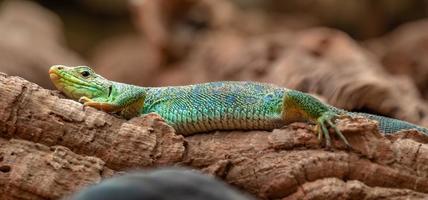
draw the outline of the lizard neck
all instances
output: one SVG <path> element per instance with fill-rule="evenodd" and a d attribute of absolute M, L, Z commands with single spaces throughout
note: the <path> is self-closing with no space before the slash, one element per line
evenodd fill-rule
<path fill-rule="evenodd" d="M 111 89 L 111 93 L 109 96 L 109 97 L 114 99 L 116 97 L 123 95 L 129 95 L 137 93 L 144 93 L 146 94 L 149 89 L 149 87 L 144 87 L 128 84 L 118 82 L 114 82 L 112 81 Z"/>
<path fill-rule="evenodd" d="M 112 82 L 111 91 L 108 102 L 112 102 L 113 104 L 118 105 L 119 109 L 118 110 L 120 115 L 126 118 L 131 118 L 137 116 L 141 114 L 144 108 L 145 102 L 149 88 L 116 82 Z"/>

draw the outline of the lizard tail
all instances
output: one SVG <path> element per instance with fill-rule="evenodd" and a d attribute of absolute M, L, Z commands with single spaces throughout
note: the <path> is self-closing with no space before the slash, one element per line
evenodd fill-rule
<path fill-rule="evenodd" d="M 379 131 L 385 134 L 392 134 L 399 131 L 411 130 L 412 129 L 419 131 L 425 134 L 426 135 L 428 135 L 428 129 L 408 122 L 400 120 L 382 116 L 371 114 L 366 113 L 350 112 L 330 106 L 329 105 L 330 110 L 336 113 L 337 114 L 347 114 L 351 116 L 360 116 L 365 117 L 369 119 L 377 121 L 379 124 Z"/>
<path fill-rule="evenodd" d="M 369 118 L 370 119 L 378 121 L 379 125 L 379 130 L 386 134 L 392 134 L 399 131 L 414 129 L 419 131 L 425 134 L 426 135 L 428 135 L 428 129 L 411 123 L 396 119 L 371 114 L 363 113 L 350 113 L 353 115 L 357 115 Z"/>

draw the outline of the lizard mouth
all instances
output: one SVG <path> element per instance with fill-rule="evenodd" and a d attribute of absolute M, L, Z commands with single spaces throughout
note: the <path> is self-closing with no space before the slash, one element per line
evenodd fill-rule
<path fill-rule="evenodd" d="M 53 82 L 57 82 L 59 79 L 58 73 L 57 75 L 56 72 L 53 72 L 49 71 L 49 74 L 50 78 Z"/>
<path fill-rule="evenodd" d="M 68 67 L 61 65 L 54 65 L 52 66 L 51 66 L 48 72 L 50 78 L 55 87 L 59 90 L 64 92 L 65 85 L 64 84 L 64 75 L 59 71 L 66 70 Z"/>
<path fill-rule="evenodd" d="M 59 65 L 55 65 L 51 67 L 50 68 L 48 72 L 50 76 L 50 78 L 54 80 L 58 80 L 61 76 L 62 77 L 60 73 L 58 72 L 61 70 L 63 70 L 67 67 Z"/>
<path fill-rule="evenodd" d="M 58 71 L 62 66 L 55 65 L 51 67 L 50 68 L 48 72 L 50 78 L 53 83 L 57 88 L 61 90 L 63 88 L 58 86 L 62 85 L 60 83 L 61 81 L 60 80 L 61 76 Z"/>

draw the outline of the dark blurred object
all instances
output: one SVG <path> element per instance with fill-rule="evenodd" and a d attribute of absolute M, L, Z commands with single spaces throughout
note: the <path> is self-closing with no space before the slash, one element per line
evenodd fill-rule
<path fill-rule="evenodd" d="M 74 200 L 248 200 L 252 198 L 243 195 L 234 189 L 224 183 L 213 178 L 190 170 L 180 169 L 162 169 L 144 172 L 127 174 L 123 176 L 117 177 L 104 181 L 97 185 L 92 186 L 80 192 L 71 199 Z"/>
<path fill-rule="evenodd" d="M 68 43 L 71 48 L 77 51 L 82 55 L 86 57 L 90 57 L 94 47 L 98 44 L 108 40 L 112 37 L 116 37 L 119 35 L 135 32 L 131 24 L 129 17 L 128 1 L 116 0 L 70 0 L 66 1 L 48 0 L 37 0 L 40 4 L 49 9 L 57 14 L 64 24 L 65 30 L 65 35 Z"/>
<path fill-rule="evenodd" d="M 34 0 L 39 2 L 48 7 L 55 8 L 63 8 L 68 7 L 68 9 L 74 9 L 76 15 L 84 9 L 89 10 L 90 12 L 102 14 L 115 15 L 121 15 L 128 12 L 128 0 L 75 0 L 61 1 L 60 3 L 56 0 Z"/>
<path fill-rule="evenodd" d="M 428 19 L 410 23 L 401 26 L 391 33 L 381 38 L 369 41 L 367 46 L 371 49 L 380 57 L 385 68 L 390 72 L 397 75 L 404 75 L 409 77 L 413 81 L 414 81 L 425 98 L 428 99 L 428 23 Z"/>
<path fill-rule="evenodd" d="M 312 26 L 317 22 L 304 17 L 298 18 L 294 16 L 272 16 L 266 13 L 242 10 L 231 2 L 223 0 L 213 1 L 206 0 L 200 1 L 185 0 L 159 1 L 143 1 L 135 0 L 130 2 L 133 9 L 135 24 L 145 36 L 139 37 L 135 35 L 120 36 L 114 39 L 105 42 L 95 48 L 92 61 L 98 72 L 113 80 L 148 86 L 185 84 L 227 79 L 234 79 L 238 76 L 243 77 L 238 72 L 248 74 L 247 79 L 252 80 L 261 72 L 266 71 L 265 67 L 273 60 L 277 53 L 277 41 L 287 41 L 291 32 Z M 220 67 L 207 70 L 205 64 L 213 66 L 212 62 L 217 63 Z M 225 60 L 217 60 L 223 56 L 231 59 Z M 228 67 L 234 64 L 238 67 Z M 267 52 L 263 52 L 266 48 Z"/>
<path fill-rule="evenodd" d="M 165 57 L 165 62 L 173 61 L 182 57 L 188 53 L 194 40 L 198 37 L 200 32 L 211 30 L 223 25 L 232 17 L 237 14 L 232 12 L 230 3 L 226 1 L 222 0 L 211 1 L 207 0 L 195 1 L 197 0 L 163 0 L 155 1 L 133 0 L 131 4 L 135 15 L 136 25 L 144 34 L 153 48 L 158 49 Z"/>
<path fill-rule="evenodd" d="M 130 2 L 135 18 L 135 24 L 144 34 L 152 46 L 158 49 L 165 55 L 165 59 L 167 63 L 171 61 L 179 60 L 192 53 L 194 45 L 205 38 L 207 34 L 224 30 L 231 32 L 235 31 L 247 35 L 256 35 L 260 34 L 281 32 L 285 30 L 292 30 L 310 27 L 319 23 L 313 18 L 308 18 L 304 15 L 290 15 L 287 13 L 271 13 L 264 10 L 243 10 L 231 1 L 225 0 L 218 0 L 214 1 L 208 0 L 165 0 L 153 1 L 135 0 Z"/>
<path fill-rule="evenodd" d="M 427 13 L 427 1 L 386 0 L 374 1 L 370 0 L 354 1 L 348 1 L 332 0 L 328 1 L 316 0 L 293 0 L 287 1 L 265 0 L 132 0 L 125 1 L 121 0 L 81 0 L 69 1 L 45 0 L 36 0 L 59 14 L 64 21 L 67 29 L 66 33 L 72 47 L 87 56 L 98 43 L 108 41 L 109 37 L 134 32 L 131 22 L 133 22 L 135 27 L 145 33 L 150 44 L 166 57 L 161 60 L 166 63 L 180 59 L 189 52 L 194 41 L 201 37 L 200 32 L 208 32 L 219 28 L 238 29 L 256 32 L 260 31 L 269 32 L 279 29 L 319 25 L 337 28 L 359 39 L 365 39 L 381 35 L 405 22 L 425 17 Z M 134 18 L 129 18 L 129 13 L 134 13 Z"/>
<path fill-rule="evenodd" d="M 89 8 L 95 12 L 109 13 L 112 14 L 122 14 L 127 12 L 128 10 L 127 1 L 125 0 L 79 0 L 79 4 L 80 3 Z"/>
<path fill-rule="evenodd" d="M 23 77 L 44 87 L 49 88 L 53 88 L 47 75 L 47 71 L 51 65 L 58 64 L 65 64 L 72 65 L 85 64 L 78 55 L 65 47 L 65 41 L 61 27 L 62 25 L 56 15 L 34 3 L 30 1 L 10 0 L 1 4 L 0 19 L 0 71 L 11 75 L 15 75 Z"/>
<path fill-rule="evenodd" d="M 268 0 L 237 0 L 235 1 L 248 8 L 260 10 L 260 7 L 269 12 L 278 13 L 290 13 L 288 14 L 298 13 L 313 17 L 317 19 L 325 26 L 336 28 L 344 31 L 356 38 L 363 39 L 379 36 L 392 29 L 402 23 L 413 20 L 419 19 L 427 15 L 427 1 L 390 0 L 379 0 L 375 1 L 371 0 L 349 1 L 337 0 L 290 0 L 286 1 Z"/>

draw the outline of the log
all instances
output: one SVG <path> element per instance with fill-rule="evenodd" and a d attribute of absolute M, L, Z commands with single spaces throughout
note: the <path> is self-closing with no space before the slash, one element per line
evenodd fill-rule
<path fill-rule="evenodd" d="M 415 131 L 400 132 L 390 136 L 385 136 L 379 133 L 376 122 L 361 118 L 351 118 L 345 117 L 338 120 L 338 127 L 348 139 L 353 148 L 349 149 L 338 139 L 334 137 L 332 149 L 327 149 L 317 139 L 313 125 L 302 123 L 293 123 L 286 127 L 269 131 L 221 131 L 191 135 L 179 135 L 156 114 L 150 114 L 127 120 L 97 110 L 65 98 L 57 92 L 44 89 L 21 78 L 0 73 L 0 158 L 0 186 L 0 198 L 5 199 L 56 199 L 68 195 L 86 185 L 95 183 L 120 171 L 138 168 L 151 168 L 174 165 L 186 166 L 198 169 L 221 178 L 228 183 L 261 199 L 320 199 L 333 197 L 356 199 L 365 198 L 428 199 L 428 137 Z"/>
<path fill-rule="evenodd" d="M 28 199 L 39 200 L 46 199 L 58 199 L 80 189 L 89 184 L 98 182 L 103 178 L 110 176 L 115 172 L 105 166 L 105 162 L 98 158 L 78 155 L 72 152 L 67 148 L 60 146 L 48 146 L 24 140 L 19 140 L 15 139 L 7 140 L 0 137 L 0 199 Z"/>

